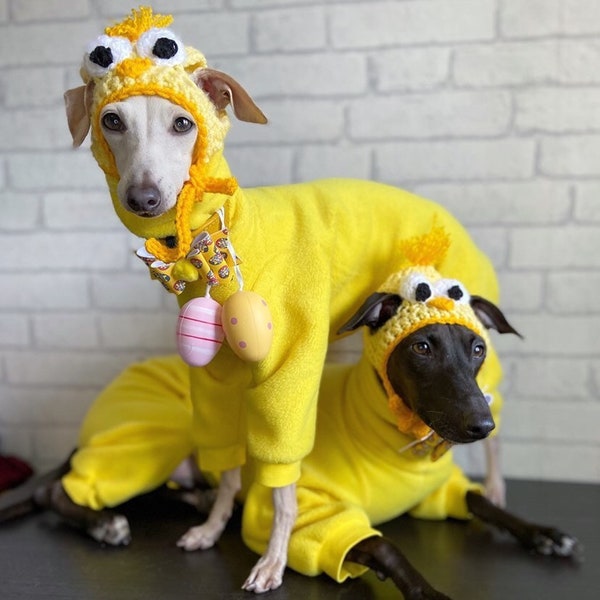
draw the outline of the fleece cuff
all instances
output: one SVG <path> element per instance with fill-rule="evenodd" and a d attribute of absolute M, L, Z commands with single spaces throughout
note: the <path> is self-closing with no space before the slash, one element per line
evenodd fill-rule
<path fill-rule="evenodd" d="M 259 461 L 255 461 L 255 481 L 267 487 L 273 488 L 286 486 L 296 482 L 300 478 L 301 470 L 301 462 L 299 461 L 289 464 L 271 464 Z"/>

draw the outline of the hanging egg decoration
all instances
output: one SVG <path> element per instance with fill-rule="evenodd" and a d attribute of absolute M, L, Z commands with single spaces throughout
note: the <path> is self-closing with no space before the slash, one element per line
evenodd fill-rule
<path fill-rule="evenodd" d="M 224 339 L 224 332 L 221 322 L 222 306 L 208 296 L 190 300 L 181 308 L 178 319 L 176 337 L 177 335 L 177 348 L 184 361 L 191 366 L 205 366 L 212 360 L 220 348 Z"/>
<path fill-rule="evenodd" d="M 262 360 L 268 355 L 273 339 L 273 326 L 271 314 L 266 301 L 258 293 L 243 290 L 235 293 L 225 301 L 222 311 L 222 322 L 226 337 L 234 353 L 244 361 L 255 362 Z"/>

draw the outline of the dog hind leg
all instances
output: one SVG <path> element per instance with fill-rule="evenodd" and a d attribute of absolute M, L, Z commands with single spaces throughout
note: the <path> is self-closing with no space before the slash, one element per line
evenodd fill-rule
<path fill-rule="evenodd" d="M 33 477 L 17 487 L 4 492 L 0 496 L 0 523 L 14 519 L 31 513 L 36 510 L 44 507 L 35 502 L 35 497 L 36 491 L 41 487 L 46 486 L 59 479 L 68 472 L 70 465 L 70 458 L 54 469 L 40 476 Z"/>
<path fill-rule="evenodd" d="M 436 590 L 431 586 L 392 542 L 385 538 L 376 536 L 365 539 L 354 546 L 346 556 L 345 560 L 366 566 L 375 572 L 380 579 L 391 578 L 406 600 L 450 600 L 448 596 Z"/>
<path fill-rule="evenodd" d="M 125 516 L 106 510 L 95 510 L 75 504 L 66 493 L 62 485 L 61 481 L 57 480 L 40 487 L 36 490 L 34 498 L 37 505 L 52 510 L 64 518 L 77 528 L 84 531 L 98 542 L 116 546 L 129 544 L 131 540 L 131 534 L 129 524 Z"/>
<path fill-rule="evenodd" d="M 484 486 L 485 490 L 485 496 L 498 506 L 502 508 L 506 507 L 506 486 L 502 475 L 500 463 L 500 443 L 499 436 L 484 439 L 485 456 L 486 460 L 486 474 Z"/>
<path fill-rule="evenodd" d="M 527 549 L 542 555 L 572 558 L 577 561 L 581 559 L 583 550 L 577 539 L 555 528 L 535 524 L 525 521 L 495 505 L 485 497 L 475 492 L 469 491 L 466 497 L 468 509 L 476 516 L 483 521 L 509 533 L 515 538 Z"/>

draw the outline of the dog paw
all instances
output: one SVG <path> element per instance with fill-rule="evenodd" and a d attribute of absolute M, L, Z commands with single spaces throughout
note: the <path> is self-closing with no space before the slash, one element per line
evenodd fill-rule
<path fill-rule="evenodd" d="M 177 546 L 187 551 L 202 550 L 211 548 L 219 539 L 222 529 L 218 529 L 211 526 L 207 523 L 190 528 L 177 542 Z"/>
<path fill-rule="evenodd" d="M 530 547 L 535 553 L 545 556 L 554 556 L 564 558 L 571 558 L 579 562 L 583 560 L 583 549 L 577 539 L 558 530 L 553 528 L 540 528 L 535 531 L 532 536 Z"/>
<path fill-rule="evenodd" d="M 285 567 L 285 561 L 278 558 L 264 556 L 259 560 L 242 586 L 242 589 L 259 594 L 276 589 L 281 586 L 283 579 L 283 574 Z"/>
<path fill-rule="evenodd" d="M 93 526 L 87 530 L 88 534 L 96 541 L 114 546 L 124 545 L 128 545 L 131 540 L 130 526 L 125 516 L 119 515 L 111 515 L 102 518 Z"/>

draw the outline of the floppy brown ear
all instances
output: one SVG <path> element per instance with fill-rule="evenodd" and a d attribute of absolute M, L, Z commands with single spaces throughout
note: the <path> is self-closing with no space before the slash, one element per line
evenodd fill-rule
<path fill-rule="evenodd" d="M 267 123 L 267 119 L 243 87 L 227 74 L 213 69 L 205 68 L 200 68 L 194 72 L 192 76 L 199 87 L 205 91 L 217 109 L 221 110 L 226 108 L 230 103 L 236 117 L 243 121 L 254 123 L 263 124 Z"/>
<path fill-rule="evenodd" d="M 66 91 L 64 95 L 65 107 L 69 129 L 73 139 L 73 146 L 77 147 L 81 145 L 85 139 L 90 128 L 90 118 L 91 106 L 93 99 L 93 92 L 94 84 L 92 80 L 88 84 Z"/>
<path fill-rule="evenodd" d="M 495 304 L 479 296 L 471 296 L 470 303 L 476 315 L 487 329 L 494 329 L 500 333 L 511 333 L 523 338 L 521 334 L 511 326 L 502 312 Z"/>

